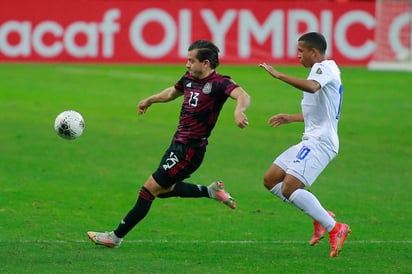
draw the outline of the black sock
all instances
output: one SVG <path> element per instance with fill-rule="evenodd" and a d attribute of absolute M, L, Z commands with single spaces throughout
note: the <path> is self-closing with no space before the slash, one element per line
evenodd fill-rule
<path fill-rule="evenodd" d="M 142 187 L 139 193 L 138 199 L 135 205 L 129 212 L 114 231 L 116 236 L 122 238 L 138 223 L 146 216 L 150 209 L 152 203 L 155 197 L 144 187 Z"/>
<path fill-rule="evenodd" d="M 200 185 L 193 184 L 184 182 L 177 182 L 175 185 L 174 189 L 170 192 L 159 195 L 157 196 L 160 198 L 179 197 L 192 198 L 209 197 L 207 187 Z"/>

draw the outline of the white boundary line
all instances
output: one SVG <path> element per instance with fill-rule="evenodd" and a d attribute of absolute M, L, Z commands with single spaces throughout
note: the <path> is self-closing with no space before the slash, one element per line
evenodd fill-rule
<path fill-rule="evenodd" d="M 124 241 L 130 243 L 137 243 L 135 244 L 144 243 L 173 244 L 237 244 L 241 245 L 246 244 L 303 244 L 308 242 L 306 241 L 278 240 L 268 241 L 262 240 L 264 241 L 256 240 L 257 241 L 249 240 L 212 240 L 208 241 L 204 240 L 187 240 L 189 241 L 181 240 L 151 240 L 136 240 Z M 32 244 L 40 243 L 57 244 L 82 243 L 91 242 L 87 240 L 19 240 L 15 241 L 11 240 L 0 240 L 0 243 L 9 243 Z M 361 240 L 353 241 L 349 240 L 344 243 L 347 244 L 407 244 L 412 244 L 412 240 Z"/>

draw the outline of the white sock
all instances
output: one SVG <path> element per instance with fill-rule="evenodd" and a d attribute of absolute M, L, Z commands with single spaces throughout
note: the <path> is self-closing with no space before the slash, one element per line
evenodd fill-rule
<path fill-rule="evenodd" d="M 283 182 L 279 182 L 281 183 L 276 184 L 273 188 L 269 190 L 271 193 L 277 196 L 283 201 L 289 204 L 291 204 L 291 203 L 287 198 L 283 196 L 282 192 L 281 188 L 282 189 Z"/>
<path fill-rule="evenodd" d="M 322 206 L 316 197 L 310 192 L 306 190 L 302 189 L 296 189 L 289 198 L 289 199 L 295 206 L 299 208 L 303 211 L 313 219 L 317 221 L 323 226 L 330 232 L 334 227 L 336 222 L 328 213 Z"/>

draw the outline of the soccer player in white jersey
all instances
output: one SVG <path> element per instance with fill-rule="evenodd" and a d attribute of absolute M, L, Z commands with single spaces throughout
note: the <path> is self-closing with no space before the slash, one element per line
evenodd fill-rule
<path fill-rule="evenodd" d="M 309 243 L 313 245 L 317 244 L 326 232 L 329 231 L 330 257 L 338 256 L 346 238 L 351 231 L 347 224 L 337 222 L 333 213 L 324 209 L 315 195 L 305 189 L 305 187 L 311 186 L 319 175 L 338 153 L 339 148 L 338 127 L 343 91 L 339 68 L 333 60 L 327 60 L 325 56 L 327 42 L 322 34 L 315 32 L 310 32 L 301 36 L 298 40 L 298 57 L 303 67 L 312 69 L 306 80 L 281 73 L 266 63 L 260 64 L 270 75 L 304 92 L 301 104 L 302 113 L 296 114 L 278 114 L 270 117 L 269 122 L 270 127 L 277 127 L 283 124 L 295 122 L 304 122 L 304 132 L 301 142 L 289 148 L 277 157 L 265 173 L 264 180 L 264 186 L 272 193 L 287 203 L 291 204 L 300 209 L 314 220 L 314 234 Z"/>

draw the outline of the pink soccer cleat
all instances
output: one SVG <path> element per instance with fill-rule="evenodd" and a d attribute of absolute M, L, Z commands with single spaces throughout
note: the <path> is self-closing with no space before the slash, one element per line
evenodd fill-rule
<path fill-rule="evenodd" d="M 326 232 L 326 230 L 319 222 L 315 221 L 313 222 L 314 228 L 314 233 L 312 237 L 309 242 L 310 245 L 313 246 L 320 242 Z M 333 212 L 329 211 L 327 211 L 330 216 L 335 219 L 335 215 Z"/>
<path fill-rule="evenodd" d="M 223 182 L 219 181 L 211 183 L 208 187 L 208 191 L 210 198 L 214 198 L 216 200 L 225 204 L 231 208 L 234 209 L 236 208 L 236 203 L 232 196 L 224 190 L 224 186 Z"/>
<path fill-rule="evenodd" d="M 350 227 L 346 224 L 339 223 L 337 222 L 334 228 L 329 232 L 330 252 L 330 257 L 337 257 L 339 254 L 344 244 L 346 237 L 350 235 L 351 231 Z"/>

